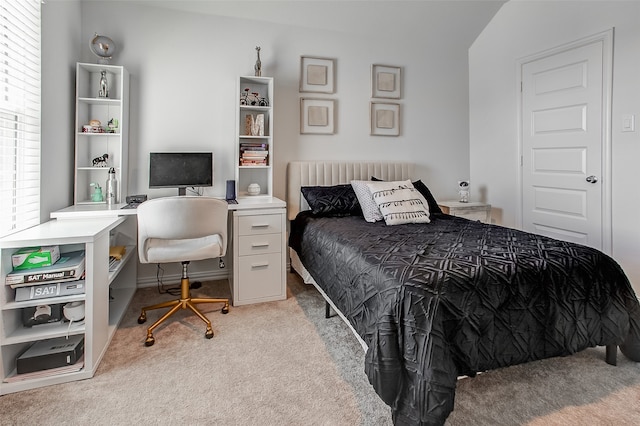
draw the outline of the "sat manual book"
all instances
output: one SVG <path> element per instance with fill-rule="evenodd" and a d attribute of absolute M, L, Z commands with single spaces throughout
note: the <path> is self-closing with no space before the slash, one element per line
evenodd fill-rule
<path fill-rule="evenodd" d="M 45 283 L 51 283 L 75 280 L 81 279 L 85 271 L 85 250 L 79 250 L 66 253 L 62 253 L 60 258 L 57 262 L 50 266 L 26 270 L 14 270 L 5 276 L 5 284 L 15 288 Z"/>
<path fill-rule="evenodd" d="M 47 283 L 16 288 L 15 301 L 17 302 L 30 300 L 72 295 L 85 293 L 85 279 L 69 281 L 54 283 Z"/>

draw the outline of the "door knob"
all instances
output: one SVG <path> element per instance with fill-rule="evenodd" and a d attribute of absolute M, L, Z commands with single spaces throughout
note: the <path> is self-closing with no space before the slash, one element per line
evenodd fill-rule
<path fill-rule="evenodd" d="M 593 175 L 586 177 L 586 181 L 593 184 L 594 182 L 595 184 L 598 180 L 599 179 L 595 176 Z"/>

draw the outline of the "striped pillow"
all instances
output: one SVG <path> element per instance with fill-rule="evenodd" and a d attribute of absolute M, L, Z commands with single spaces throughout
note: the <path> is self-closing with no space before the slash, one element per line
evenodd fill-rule
<path fill-rule="evenodd" d="M 371 193 L 373 199 L 377 205 L 387 225 L 394 225 L 410 223 L 430 223 L 430 217 L 428 203 L 419 191 L 415 189 L 410 180 L 404 181 L 378 182 L 368 182 L 367 185 Z"/>

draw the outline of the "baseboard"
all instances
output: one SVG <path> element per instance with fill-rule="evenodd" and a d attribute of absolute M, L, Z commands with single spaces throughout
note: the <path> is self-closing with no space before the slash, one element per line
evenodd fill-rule
<path fill-rule="evenodd" d="M 228 271 L 224 270 L 223 271 L 217 270 L 208 270 L 210 271 L 193 272 L 189 272 L 189 277 L 191 281 L 200 281 L 217 280 L 228 279 Z M 151 277 L 139 277 L 137 280 L 137 287 L 140 288 L 157 286 L 157 281 L 155 276 Z M 174 283 L 179 283 L 181 279 L 181 274 L 165 274 L 162 279 L 165 284 Z"/>
<path fill-rule="evenodd" d="M 213 270 L 197 272 L 193 273 L 189 272 L 189 276 L 192 281 L 198 280 L 199 281 L 214 280 L 229 279 L 229 272 L 226 270 Z M 157 281 L 155 276 L 150 276 L 146 277 L 137 277 L 137 288 L 152 287 L 157 286 Z M 163 282 L 166 283 L 179 282 L 181 278 L 180 274 L 163 275 Z M 287 272 L 291 270 L 291 264 L 289 256 L 287 256 L 286 267 Z"/>

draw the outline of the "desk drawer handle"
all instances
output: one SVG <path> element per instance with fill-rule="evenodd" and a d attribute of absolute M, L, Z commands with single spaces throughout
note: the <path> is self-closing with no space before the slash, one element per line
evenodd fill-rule
<path fill-rule="evenodd" d="M 251 227 L 254 228 L 264 228 L 269 227 L 269 226 L 268 222 L 267 224 L 252 224 Z"/>
<path fill-rule="evenodd" d="M 259 268 L 268 267 L 269 265 L 269 263 L 267 262 L 261 262 L 259 263 L 255 263 L 251 264 L 251 268 Z"/>
<path fill-rule="evenodd" d="M 258 248 L 265 247 L 269 247 L 269 243 L 267 242 L 264 242 L 260 243 L 252 243 L 252 248 Z"/>

